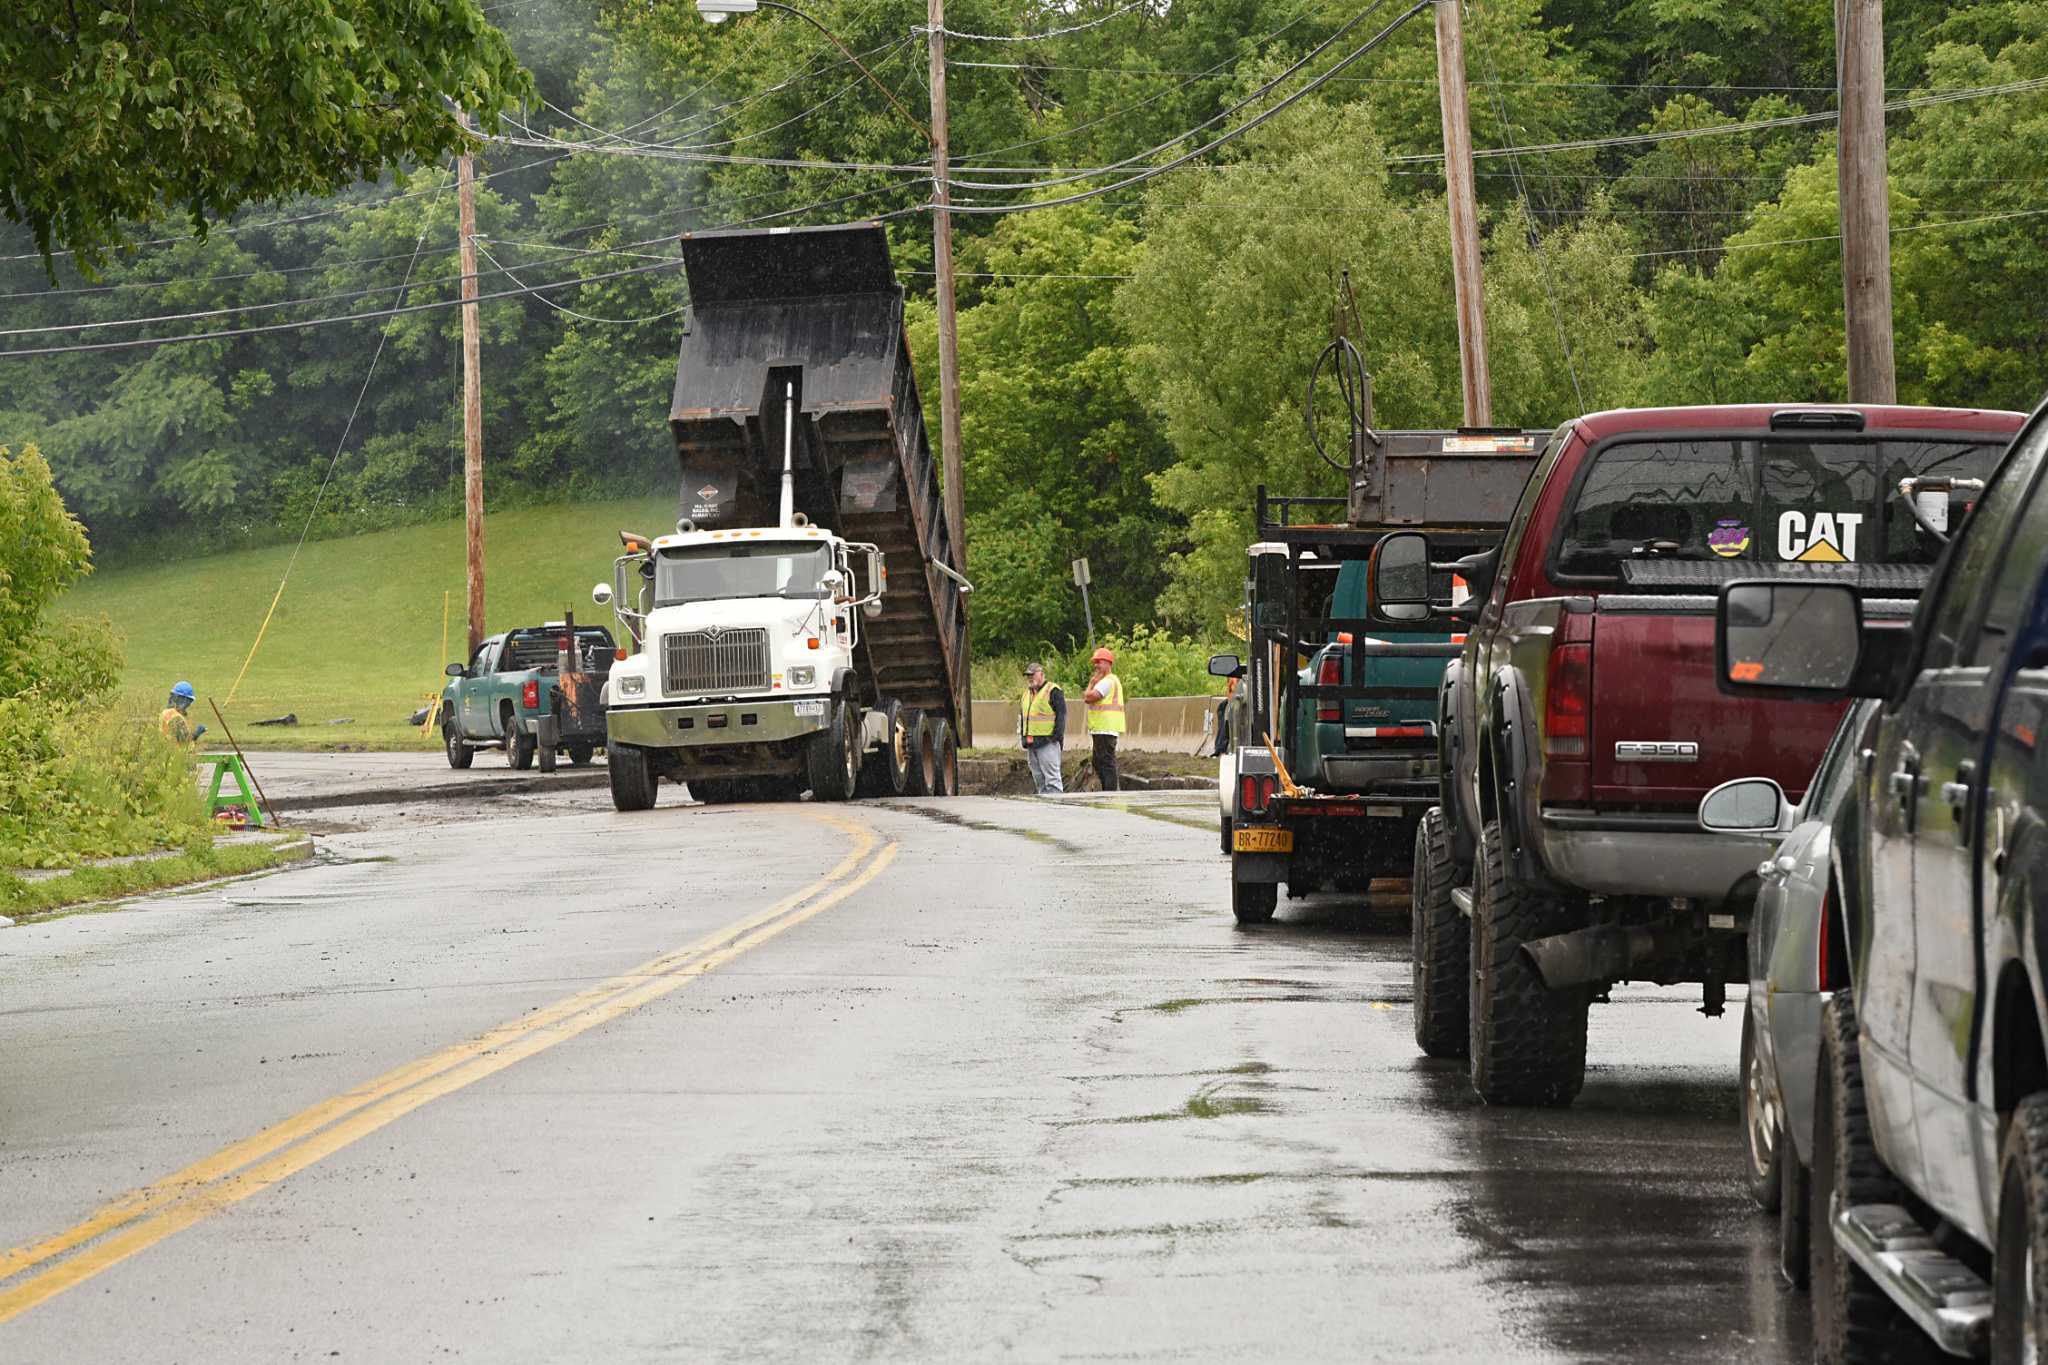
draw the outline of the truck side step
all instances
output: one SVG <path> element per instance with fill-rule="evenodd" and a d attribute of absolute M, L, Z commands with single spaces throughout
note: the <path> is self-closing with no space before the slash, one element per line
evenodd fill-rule
<path fill-rule="evenodd" d="M 1884 1289 L 1946 1353 L 1962 1356 L 1982 1356 L 1988 1352 L 1993 1309 L 1991 1288 L 1967 1265 L 1937 1248 L 1931 1236 L 1904 1207 L 1894 1205 L 1859 1205 L 1837 1211 L 1832 1229 L 1837 1245 Z"/>

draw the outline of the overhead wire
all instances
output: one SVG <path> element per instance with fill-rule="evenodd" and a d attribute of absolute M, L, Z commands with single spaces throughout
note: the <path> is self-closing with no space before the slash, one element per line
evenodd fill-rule
<path fill-rule="evenodd" d="M 1147 4 L 1149 0 L 1130 0 L 1130 2 L 1109 13 L 1089 21 L 1054 30 L 1029 35 L 998 35 L 969 33 L 946 28 L 938 29 L 945 37 L 967 41 L 1009 43 L 1036 42 L 1069 35 L 1100 27 Z M 928 26 L 918 26 L 914 31 L 928 34 L 932 29 Z"/>
<path fill-rule="evenodd" d="M 583 313 L 554 302 L 543 294 L 535 293 L 534 297 L 551 309 L 566 316 L 587 322 L 620 325 L 632 325 L 657 321 L 674 316 L 684 310 L 688 305 L 679 305 L 659 313 L 640 318 L 628 319 L 605 318 Z M 523 283 L 510 267 L 504 267 L 482 242 L 477 242 L 477 249 L 488 259 L 517 283 Z"/>

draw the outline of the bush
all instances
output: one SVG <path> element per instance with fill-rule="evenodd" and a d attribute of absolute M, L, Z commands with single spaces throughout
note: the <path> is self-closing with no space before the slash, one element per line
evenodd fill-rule
<path fill-rule="evenodd" d="M 89 701 L 109 694 L 119 675 L 119 658 L 109 625 L 77 623 L 54 628 L 43 620 L 46 608 L 57 596 L 90 571 L 90 548 L 82 526 L 66 509 L 53 484 L 49 467 L 32 445 L 16 455 L 0 445 L 0 698 L 13 697 L 40 688 L 57 697 Z"/>
<path fill-rule="evenodd" d="M 210 828 L 185 753 L 160 735 L 153 718 L 138 710 L 110 710 L 47 699 L 41 692 L 0 699 L 0 867 L 67 867 L 94 858 L 134 854 L 208 839 Z"/>
<path fill-rule="evenodd" d="M 1116 655 L 1114 669 L 1130 698 L 1217 695 L 1223 691 L 1223 681 L 1206 673 L 1210 648 L 1200 641 L 1139 623 L 1122 633 L 1108 632 L 1097 641 Z M 1044 664 L 1052 681 L 1060 684 L 1076 707 L 1093 670 L 1089 659 L 1093 649 L 1087 643 L 1070 641 L 1064 651 L 1048 645 L 1039 655 L 1029 656 Z M 984 700 L 1012 697 L 1022 693 L 1021 668 L 1028 656 L 996 656 L 975 661 L 975 696 Z"/>

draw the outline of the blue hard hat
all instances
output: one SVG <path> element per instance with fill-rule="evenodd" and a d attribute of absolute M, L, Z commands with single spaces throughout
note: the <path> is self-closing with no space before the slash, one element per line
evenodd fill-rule
<path fill-rule="evenodd" d="M 187 681 L 179 681 L 171 688 L 171 695 L 190 700 L 196 696 L 193 686 Z"/>

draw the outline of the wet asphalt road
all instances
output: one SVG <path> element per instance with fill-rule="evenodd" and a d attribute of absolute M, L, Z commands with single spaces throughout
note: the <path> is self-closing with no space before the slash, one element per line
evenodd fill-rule
<path fill-rule="evenodd" d="M 655 813 L 618 816 L 602 790 L 548 791 L 464 803 L 338 810 L 314 866 L 132 908 L 0 931 L 0 1248 L 0 1361 L 1152 1358 L 1779 1361 L 1807 1358 L 1803 1304 L 1775 1281 L 1772 1223 L 1749 1209 L 1739 1184 L 1734 1062 L 1740 1013 L 1705 1021 L 1685 990 L 1627 990 L 1593 1015 L 1592 1074 L 1576 1108 L 1545 1114 L 1484 1109 L 1458 1067 L 1421 1059 L 1412 1047 L 1405 915 L 1342 899 L 1287 905 L 1276 925 L 1245 932 L 1231 923 L 1209 798 L 1176 792 L 1054 803 L 989 798 L 842 806 L 686 807 L 668 786 Z"/>

